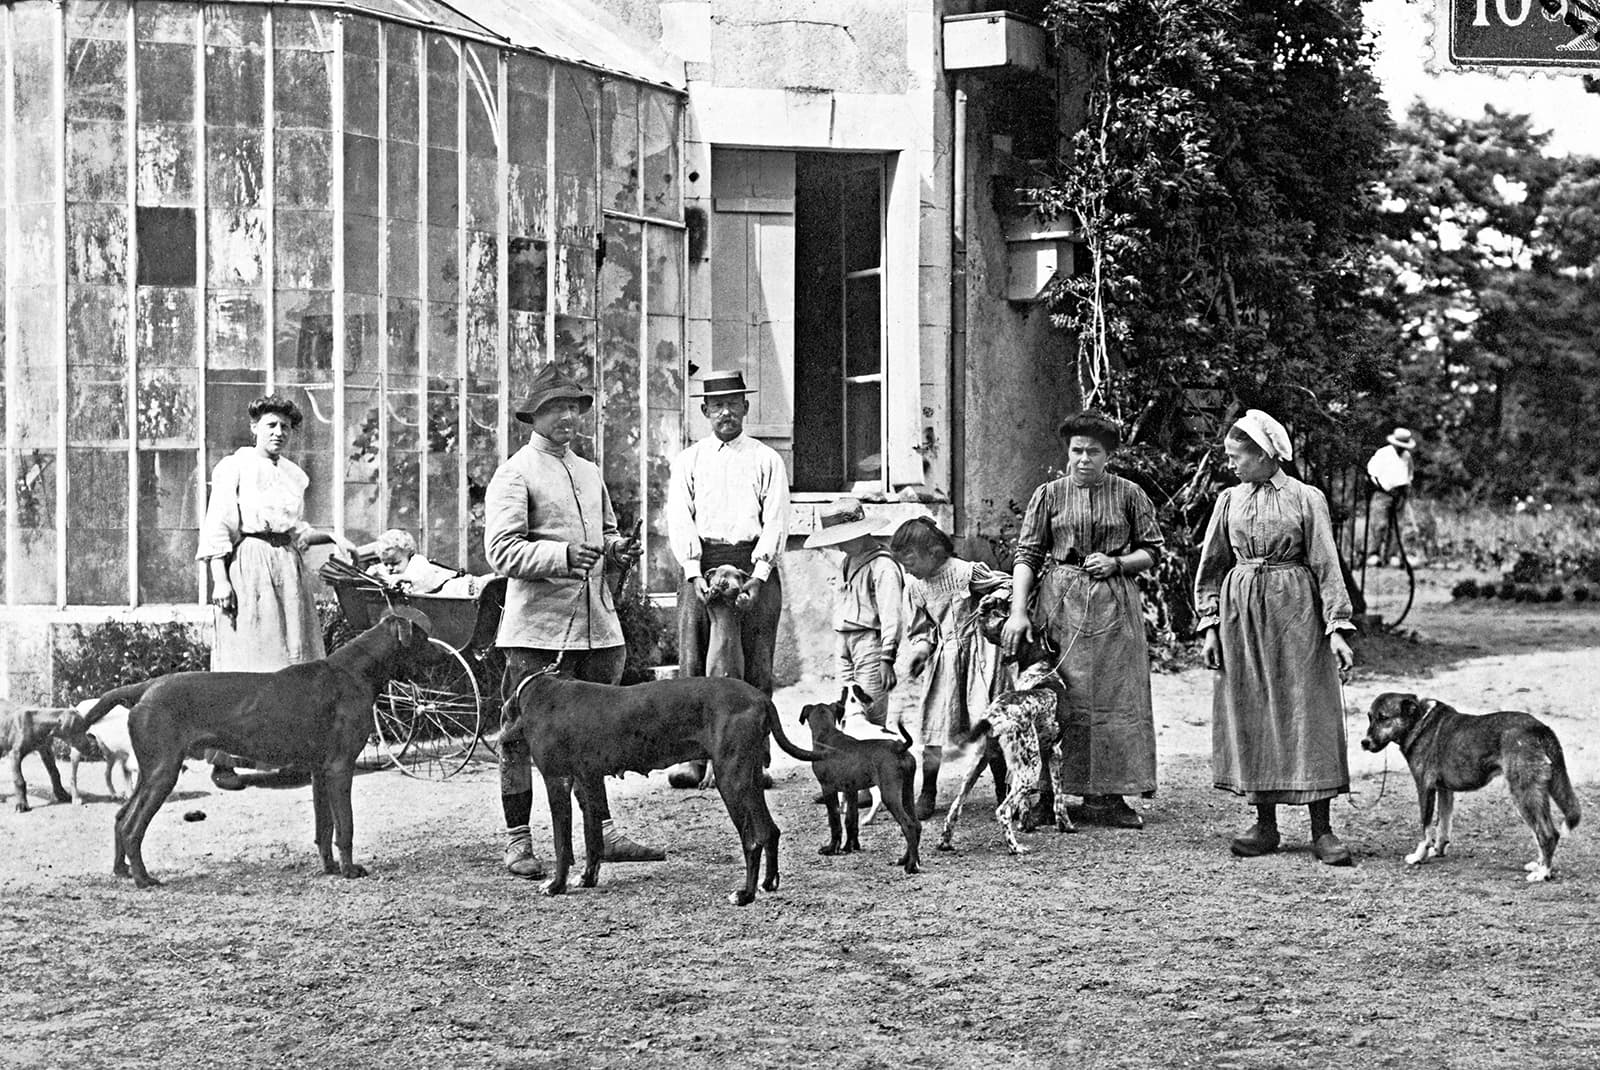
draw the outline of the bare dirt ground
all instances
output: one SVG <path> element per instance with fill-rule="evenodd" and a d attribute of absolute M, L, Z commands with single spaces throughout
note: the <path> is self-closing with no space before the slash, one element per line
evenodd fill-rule
<path fill-rule="evenodd" d="M 818 857 L 826 826 L 808 769 L 779 756 L 771 807 L 783 830 L 783 888 L 740 910 L 723 899 L 738 878 L 733 830 L 716 796 L 668 790 L 660 774 L 613 783 L 616 816 L 637 837 L 669 846 L 668 863 L 605 867 L 599 887 L 551 900 L 500 872 L 495 771 L 484 764 L 443 785 L 410 781 L 391 771 L 359 776 L 355 789 L 357 854 L 373 871 L 361 882 L 322 877 L 312 849 L 309 788 L 218 794 L 194 767 L 151 827 L 146 856 L 166 887 L 140 892 L 110 876 L 112 801 L 50 805 L 36 758 L 28 761 L 33 813 L 0 812 L 0 1065 L 15 1067 L 171 1065 L 391 1066 L 1176 1067 L 1585 1067 L 1600 1063 L 1600 984 L 1595 974 L 1600 853 L 1588 828 L 1600 822 L 1600 608 L 1447 603 L 1451 572 L 1431 576 L 1407 625 L 1418 636 L 1365 640 L 1347 698 L 1356 794 L 1334 813 L 1359 865 L 1339 871 L 1318 865 L 1305 847 L 1303 815 L 1289 815 L 1283 852 L 1257 861 L 1231 858 L 1227 838 L 1249 821 L 1242 803 L 1209 787 L 1209 677 L 1200 669 L 1155 678 L 1163 783 L 1141 833 L 1089 827 L 1075 836 L 1034 835 L 1032 854 L 1007 856 L 981 782 L 951 855 L 925 850 L 925 873 L 909 877 L 893 867 L 900 836 L 890 821 L 868 828 L 864 855 Z M 1556 881 L 1532 886 L 1521 879 L 1533 845 L 1500 784 L 1461 800 L 1451 857 L 1422 868 L 1402 864 L 1416 837 L 1415 795 L 1400 755 L 1368 756 L 1356 747 L 1370 698 L 1384 690 L 1419 690 L 1472 712 L 1522 707 L 1546 719 L 1560 734 L 1589 819 L 1560 849 Z M 791 731 L 802 700 L 827 688 L 816 683 L 779 694 Z M 535 811 L 535 842 L 548 845 L 548 819 Z"/>

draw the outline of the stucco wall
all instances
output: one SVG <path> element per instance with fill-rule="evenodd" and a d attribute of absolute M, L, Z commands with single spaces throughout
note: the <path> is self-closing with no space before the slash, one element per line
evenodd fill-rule
<path fill-rule="evenodd" d="M 813 87 L 845 92 L 896 93 L 905 91 L 907 78 L 905 5 L 903 0 L 718 0 L 712 6 L 712 60 L 718 85 L 733 87 Z"/>
<path fill-rule="evenodd" d="M 1006 89 L 978 86 L 970 92 L 968 114 L 969 133 L 966 288 L 967 293 L 964 518 L 968 553 L 976 553 L 985 536 L 1000 536 L 1008 523 L 1014 536 L 1015 521 L 1009 503 L 1025 505 L 1035 487 L 1063 462 L 1054 427 L 1079 403 L 1073 372 L 1075 347 L 1071 338 L 1051 325 L 1046 306 L 1006 301 L 1006 242 L 992 191 L 994 175 L 1004 164 L 995 147 L 996 117 L 1006 115 Z"/>

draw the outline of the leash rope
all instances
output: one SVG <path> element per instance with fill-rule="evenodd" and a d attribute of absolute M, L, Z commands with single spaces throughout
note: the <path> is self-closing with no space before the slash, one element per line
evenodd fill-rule
<path fill-rule="evenodd" d="M 1386 744 L 1383 750 L 1383 766 L 1381 774 L 1379 791 L 1369 804 L 1359 805 L 1355 803 L 1353 791 L 1347 798 L 1349 808 L 1357 812 L 1365 813 L 1375 809 L 1385 796 L 1389 774 L 1389 749 Z M 1342 716 L 1348 718 L 1349 707 L 1346 699 L 1343 672 L 1339 677 L 1339 686 Z"/>

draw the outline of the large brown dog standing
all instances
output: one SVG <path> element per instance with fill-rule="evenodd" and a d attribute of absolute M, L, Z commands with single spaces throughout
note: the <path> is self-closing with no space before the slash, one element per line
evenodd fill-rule
<path fill-rule="evenodd" d="M 63 734 L 63 728 L 74 713 L 70 709 L 19 705 L 0 699 L 0 752 L 6 756 L 14 792 L 13 805 L 16 812 L 28 812 L 30 807 L 21 765 L 23 758 L 30 752 L 37 752 L 51 782 L 52 794 L 57 802 L 69 802 L 74 797 L 63 787 L 51 747 L 51 737 Z"/>
<path fill-rule="evenodd" d="M 596 802 L 605 797 L 604 777 L 631 771 L 643 773 L 685 761 L 709 759 L 716 771 L 716 784 L 739 836 L 746 869 L 744 886 L 728 896 L 734 906 L 753 902 L 762 854 L 767 859 L 762 889 L 773 892 L 778 886 L 777 855 L 779 832 L 768 809 L 762 786 L 769 730 L 785 752 L 802 761 L 816 761 L 823 753 L 799 748 L 785 737 L 775 706 L 758 689 L 732 678 L 687 678 L 621 687 L 564 679 L 547 671 L 524 678 L 508 705 L 501 741 L 520 736 L 528 741 L 531 756 L 546 785 L 554 840 L 554 871 L 542 889 L 548 896 L 564 893 L 573 861 L 571 807 L 574 790 L 583 811 L 586 860 L 579 883 L 587 888 L 596 885 L 604 846 Z"/>
<path fill-rule="evenodd" d="M 211 747 L 269 764 L 309 767 L 312 777 L 316 844 L 326 872 L 356 879 L 367 874 L 352 858 L 353 828 L 351 789 L 355 763 L 370 734 L 373 704 L 380 689 L 408 661 L 429 659 L 428 618 L 417 610 L 398 609 L 323 660 L 292 666 L 273 673 L 221 672 L 177 672 L 106 693 L 82 719 L 86 728 L 120 703 L 130 705 L 129 728 L 141 771 L 137 786 L 116 815 L 113 874 L 132 877 L 139 888 L 160 884 L 147 872 L 142 857 L 142 841 L 148 825 L 175 786 L 186 755 Z M 331 848 L 336 842 L 341 859 L 335 863 Z"/>
<path fill-rule="evenodd" d="M 1480 789 L 1503 773 L 1516 808 L 1535 835 L 1539 855 L 1525 866 L 1528 881 L 1543 881 L 1549 877 L 1560 834 L 1550 815 L 1551 800 L 1561 808 L 1569 831 L 1577 827 L 1582 812 L 1568 775 L 1560 742 L 1550 728 L 1526 712 L 1506 711 L 1468 716 L 1435 699 L 1421 700 L 1414 694 L 1383 693 L 1371 705 L 1368 730 L 1360 745 L 1374 754 L 1392 742 L 1397 743 L 1416 781 L 1424 838 L 1405 861 L 1413 865 L 1444 854 L 1450 837 L 1455 793 Z"/>

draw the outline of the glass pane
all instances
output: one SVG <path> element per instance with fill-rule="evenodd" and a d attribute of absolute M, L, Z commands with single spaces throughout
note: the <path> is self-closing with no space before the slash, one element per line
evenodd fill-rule
<path fill-rule="evenodd" d="M 881 266 L 881 164 L 874 164 L 871 168 L 846 172 L 843 179 L 843 202 L 841 214 L 845 249 L 845 271 L 857 271 Z"/>
<path fill-rule="evenodd" d="M 387 26 L 384 31 L 385 48 L 387 56 L 385 75 L 387 82 L 387 134 L 390 139 L 414 144 L 418 142 L 419 90 L 418 31 L 394 26 Z"/>
<path fill-rule="evenodd" d="M 473 231 L 468 234 L 464 298 L 469 304 L 479 306 L 498 307 L 498 277 L 497 236 L 491 232 Z"/>
<path fill-rule="evenodd" d="M 382 264 L 379 245 L 380 223 L 376 217 L 354 214 L 346 216 L 344 227 L 345 288 L 354 293 L 377 294 L 380 289 Z"/>
<path fill-rule="evenodd" d="M 265 103 L 264 58 L 261 48 L 228 48 L 208 46 L 205 51 L 206 98 L 205 103 L 206 123 L 211 126 L 244 128 L 254 130 L 262 129 Z M 229 5 L 212 5 L 207 8 L 209 30 L 212 13 L 229 11 Z"/>
<path fill-rule="evenodd" d="M 382 462 L 380 412 L 381 394 L 377 375 L 369 375 L 363 382 L 353 383 L 347 380 L 345 391 L 345 454 L 343 466 L 345 493 L 345 533 L 357 543 L 371 540 L 383 530 L 380 494 L 380 481 Z"/>
<path fill-rule="evenodd" d="M 274 13 L 274 79 L 276 123 L 278 127 L 326 130 L 332 126 L 332 70 L 337 28 L 332 14 L 279 6 Z"/>
<path fill-rule="evenodd" d="M 66 69 L 66 107 L 68 120 L 89 119 L 124 121 L 126 117 L 127 69 L 127 47 L 124 39 L 88 39 L 80 36 L 82 27 L 71 25 L 79 20 L 69 17 Z M 71 4 L 68 12 L 85 9 L 85 4 Z"/>
<path fill-rule="evenodd" d="M 416 224 L 391 219 L 387 224 L 387 239 L 386 246 L 387 266 L 385 277 L 389 293 L 399 296 L 416 297 L 421 295 L 419 244 L 421 228 Z"/>
<path fill-rule="evenodd" d="M 140 447 L 191 448 L 199 444 L 198 425 L 198 375 L 194 368 L 169 368 L 140 366 L 138 374 L 137 419 L 137 435 Z"/>
<path fill-rule="evenodd" d="M 140 42 L 136 52 L 137 74 L 138 118 L 140 123 L 193 123 L 195 119 L 194 107 L 196 51 L 192 44 L 152 42 Z"/>
<path fill-rule="evenodd" d="M 612 219 L 606 223 L 606 256 L 600 274 L 600 385 L 603 392 L 603 473 L 620 525 L 629 528 L 640 515 L 640 455 L 642 419 L 640 389 L 641 300 L 643 291 L 642 266 L 642 228 L 639 224 Z"/>
<path fill-rule="evenodd" d="M 681 232 L 663 227 L 649 227 L 648 232 L 648 310 L 651 315 L 681 315 L 683 308 L 683 236 Z"/>
<path fill-rule="evenodd" d="M 527 236 L 511 237 L 509 244 L 510 256 L 508 267 L 508 303 L 511 310 L 526 312 L 542 311 L 546 305 L 548 278 L 548 246 L 545 241 Z"/>
<path fill-rule="evenodd" d="M 13 601 L 25 604 L 50 603 L 56 601 L 55 579 L 56 575 L 56 451 L 48 448 L 25 448 L 14 451 L 16 478 L 16 511 L 12 519 L 16 542 Z"/>
<path fill-rule="evenodd" d="M 526 382 L 538 368 L 546 364 L 544 318 L 542 313 L 533 314 L 514 311 L 510 313 L 508 349 L 510 382 L 514 399 L 517 384 Z"/>
<path fill-rule="evenodd" d="M 69 496 L 67 510 L 67 602 L 91 605 L 124 604 L 128 601 L 127 515 L 128 511 L 128 457 L 126 449 L 69 449 Z"/>
<path fill-rule="evenodd" d="M 421 216 L 419 199 L 420 183 L 419 179 L 420 163 L 416 146 L 391 140 L 388 144 L 387 165 L 388 211 L 390 217 L 409 220 L 420 220 Z"/>
<path fill-rule="evenodd" d="M 146 603 L 173 603 L 193 601 L 197 590 L 195 554 L 198 548 L 198 506 L 196 458 L 194 449 L 140 451 L 138 461 L 139 599 Z"/>
<path fill-rule="evenodd" d="M 455 150 L 458 144 L 458 94 L 460 86 L 459 59 L 459 44 L 452 39 L 430 34 L 427 39 L 428 88 L 427 93 L 428 144 Z"/>
<path fill-rule="evenodd" d="M 388 512 L 384 527 L 398 527 L 419 536 L 421 436 L 418 395 L 418 381 L 415 376 L 394 374 L 391 369 L 385 395 L 387 423 L 386 463 L 389 479 Z M 391 331 L 395 319 L 391 314 Z"/>
<path fill-rule="evenodd" d="M 345 127 L 348 132 L 375 137 L 379 131 L 379 64 L 376 58 L 355 54 L 351 48 L 358 27 L 373 25 L 362 20 L 352 18 L 346 25 L 346 50 L 344 62 L 345 91 L 344 96 L 344 111 Z"/>
<path fill-rule="evenodd" d="M 382 348 L 379 334 L 381 299 L 375 296 L 350 292 L 345 299 L 345 366 L 347 373 L 366 372 L 376 374 L 381 368 Z"/>
<path fill-rule="evenodd" d="M 68 252 L 67 265 L 69 278 L 83 283 L 123 284 L 127 278 L 128 220 L 126 208 L 120 205 L 100 204 L 69 204 L 67 211 Z"/>
<path fill-rule="evenodd" d="M 248 369 L 258 374 L 259 378 L 252 380 L 264 384 L 266 363 L 264 302 L 258 291 L 240 291 L 213 290 L 207 293 L 206 331 L 207 335 L 205 360 L 208 369 Z"/>
<path fill-rule="evenodd" d="M 876 374 L 880 371 L 881 327 L 880 278 L 874 275 L 847 279 L 845 284 L 846 346 L 846 375 L 853 376 Z"/>
<path fill-rule="evenodd" d="M 278 378 L 297 383 L 323 383 L 331 381 L 333 368 L 333 333 L 332 294 L 327 291 L 279 291 L 275 295 L 278 321 L 275 337 L 275 370 Z M 329 398 L 318 399 L 326 405 L 332 405 Z"/>
<path fill-rule="evenodd" d="M 55 203 L 59 179 L 55 147 L 55 131 L 43 123 L 19 124 L 12 127 L 17 149 L 11 163 L 15 169 L 15 201 L 19 204 Z"/>
<path fill-rule="evenodd" d="M 642 112 L 643 162 L 642 167 L 643 195 L 643 213 L 649 216 L 677 221 L 682 220 L 682 206 L 679 173 L 680 167 L 678 137 L 680 108 L 676 96 L 644 88 L 641 93 L 643 107 Z"/>
<path fill-rule="evenodd" d="M 277 205 L 306 208 L 328 208 L 332 206 L 333 185 L 332 174 L 332 135 L 325 131 L 279 130 L 276 136 L 275 197 Z"/>
<path fill-rule="evenodd" d="M 196 285 L 197 271 L 196 224 L 194 208 L 141 207 L 136 210 L 136 225 L 138 236 L 137 282 L 143 286 L 184 287 Z"/>
<path fill-rule="evenodd" d="M 281 288 L 307 289 L 330 289 L 333 282 L 333 242 L 332 213 L 323 211 L 304 211 L 280 210 L 276 213 L 275 282 Z"/>
<path fill-rule="evenodd" d="M 597 210 L 595 113 L 598 93 L 596 80 L 593 75 L 575 68 L 557 66 L 555 78 L 555 217 L 559 240 L 565 244 L 591 247 L 596 226 Z"/>
<path fill-rule="evenodd" d="M 555 309 L 558 314 L 591 317 L 594 308 L 595 260 L 593 250 L 587 246 L 558 245 L 556 249 L 557 257 L 555 287 Z"/>
<path fill-rule="evenodd" d="M 207 199 L 211 208 L 255 208 L 263 205 L 265 165 L 263 142 L 259 130 L 219 130 L 207 129 Z"/>
<path fill-rule="evenodd" d="M 119 371 L 127 368 L 126 335 L 126 290 L 120 287 L 71 285 L 68 292 L 68 368 L 92 366 Z"/>
<path fill-rule="evenodd" d="M 498 310 L 493 306 L 469 306 L 467 313 L 467 389 L 474 391 L 495 391 L 499 380 L 498 365 Z"/>
<path fill-rule="evenodd" d="M 459 226 L 459 154 L 451 150 L 430 148 L 428 152 L 427 193 L 427 204 L 428 222 L 432 225 Z"/>
<path fill-rule="evenodd" d="M 378 213 L 379 193 L 379 170 L 380 142 L 374 137 L 347 134 L 344 139 L 344 199 L 346 212 L 376 217 Z"/>
<path fill-rule="evenodd" d="M 601 204 L 608 209 L 636 214 L 641 212 L 639 170 L 639 118 L 638 87 L 636 83 L 607 80 L 601 84 L 601 131 L 600 192 Z"/>
<path fill-rule="evenodd" d="M 880 385 L 875 383 L 846 384 L 846 468 L 850 481 L 879 481 L 882 475 Z"/>
<path fill-rule="evenodd" d="M 140 0 L 135 9 L 136 23 L 136 37 L 139 42 L 166 42 L 193 45 L 196 40 L 196 6 L 190 3 L 165 2 L 165 0 Z"/>
<path fill-rule="evenodd" d="M 214 288 L 257 286 L 265 281 L 266 212 L 258 210 L 213 209 L 207 213 L 208 219 L 207 255 L 208 259 L 207 283 Z"/>
<path fill-rule="evenodd" d="M 547 168 L 549 77 L 550 65 L 539 58 L 514 55 L 508 61 L 508 110 L 507 152 L 509 167 L 509 229 L 511 233 L 541 238 L 548 236 L 549 218 Z"/>
<path fill-rule="evenodd" d="M 135 320 L 137 354 L 140 367 L 193 368 L 196 362 L 196 338 L 197 322 L 194 291 L 190 289 L 141 286 L 137 291 L 137 310 Z"/>
<path fill-rule="evenodd" d="M 457 345 L 459 313 L 459 307 L 453 303 L 430 302 L 427 307 L 428 329 L 427 369 L 430 377 L 455 384 L 460 382 L 460 360 Z"/>
<path fill-rule="evenodd" d="M 70 201 L 125 203 L 127 195 L 127 147 L 125 126 L 120 123 L 69 121 L 67 128 L 67 196 Z"/>
<path fill-rule="evenodd" d="M 420 307 L 417 301 L 390 297 L 388 301 L 388 368 L 392 382 L 395 375 L 413 376 L 418 374 Z"/>
<path fill-rule="evenodd" d="M 195 201 L 196 143 L 193 126 L 173 124 L 140 124 L 137 133 L 137 203 L 144 205 L 193 205 Z"/>

